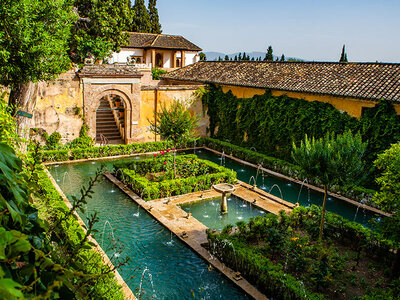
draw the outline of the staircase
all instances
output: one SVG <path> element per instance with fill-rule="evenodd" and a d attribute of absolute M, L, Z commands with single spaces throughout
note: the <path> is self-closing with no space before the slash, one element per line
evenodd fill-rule
<path fill-rule="evenodd" d="M 108 140 L 112 144 L 123 144 L 123 142 L 112 111 L 108 101 L 105 99 L 101 99 L 99 107 L 96 114 L 96 142 L 99 143 L 101 142 L 100 134 L 103 134 Z"/>

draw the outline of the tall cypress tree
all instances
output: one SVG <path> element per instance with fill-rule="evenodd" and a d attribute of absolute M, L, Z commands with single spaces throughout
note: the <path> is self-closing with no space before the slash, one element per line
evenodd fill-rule
<path fill-rule="evenodd" d="M 135 3 L 132 9 L 133 14 L 133 18 L 132 23 L 130 27 L 130 30 L 136 32 L 140 32 L 147 33 L 151 32 L 151 27 L 150 16 L 144 2 L 144 0 L 135 0 Z"/>
<path fill-rule="evenodd" d="M 345 45 L 343 45 L 341 56 L 339 62 L 348 62 L 347 58 L 347 54 L 345 50 Z"/>
<path fill-rule="evenodd" d="M 158 9 L 156 8 L 157 0 L 149 0 L 149 3 L 148 8 L 150 20 L 151 28 L 151 33 L 155 33 L 160 34 L 162 33 L 162 27 L 159 21 Z"/>
<path fill-rule="evenodd" d="M 238 61 L 238 56 L 236 55 L 235 54 L 234 61 Z"/>
<path fill-rule="evenodd" d="M 229 61 L 229 56 L 227 55 L 226 54 L 224 60 L 227 61 Z"/>
<path fill-rule="evenodd" d="M 244 51 L 242 60 L 245 61 L 247 60 L 246 51 L 245 53 Z"/>
<path fill-rule="evenodd" d="M 240 62 L 242 60 L 242 56 L 241 52 L 239 52 L 238 59 Z"/>
<path fill-rule="evenodd" d="M 284 62 L 285 60 L 285 56 L 283 53 L 280 59 L 281 62 Z"/>
<path fill-rule="evenodd" d="M 273 61 L 273 51 L 272 46 L 269 46 L 267 50 L 266 57 L 265 55 L 264 61 Z"/>

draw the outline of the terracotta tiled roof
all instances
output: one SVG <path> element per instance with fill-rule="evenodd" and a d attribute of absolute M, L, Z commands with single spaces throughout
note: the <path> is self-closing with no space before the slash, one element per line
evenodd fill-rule
<path fill-rule="evenodd" d="M 289 91 L 313 93 L 377 100 L 384 99 L 400 102 L 400 64 L 378 63 L 340 63 L 318 62 L 214 62 L 200 62 L 168 73 L 162 76 L 163 79 L 232 85 Z"/>
<path fill-rule="evenodd" d="M 202 49 L 197 46 L 181 36 L 169 35 L 157 34 L 143 33 L 129 32 L 129 44 L 124 47 L 137 48 L 147 48 L 170 49 L 178 50 L 195 51 L 201 51 Z"/>
<path fill-rule="evenodd" d="M 132 65 L 122 64 L 103 64 L 99 65 L 86 65 L 79 70 L 77 74 L 81 77 L 98 77 L 109 76 L 124 77 L 124 76 L 128 77 L 132 77 L 141 76 L 141 74 L 136 66 Z"/>

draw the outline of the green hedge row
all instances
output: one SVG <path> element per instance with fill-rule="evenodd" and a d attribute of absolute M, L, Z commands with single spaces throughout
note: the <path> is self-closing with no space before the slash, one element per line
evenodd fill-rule
<path fill-rule="evenodd" d="M 234 145 L 230 143 L 207 137 L 201 137 L 199 140 L 199 146 L 204 146 L 222 152 L 223 150 L 225 154 L 230 154 L 238 158 L 252 163 L 257 165 L 262 164 L 264 168 L 269 169 L 295 179 L 304 180 L 301 168 L 298 166 L 283 160 L 250 150 L 246 148 Z M 366 199 L 371 200 L 376 191 L 358 186 L 354 187 L 349 187 L 335 186 L 331 188 L 331 192 L 336 192 L 352 199 L 361 200 Z M 318 186 L 322 186 L 317 182 L 308 181 L 312 184 Z M 374 203 L 369 202 L 368 205 L 374 206 Z"/>
<path fill-rule="evenodd" d="M 230 143 L 207 137 L 201 137 L 199 140 L 199 145 L 207 147 L 218 151 L 223 152 L 228 155 L 232 155 L 240 159 L 256 164 L 262 164 L 264 168 L 266 168 L 294 178 L 299 176 L 301 172 L 300 167 L 286 161 L 276 158 L 241 147 L 234 145 Z"/>
<path fill-rule="evenodd" d="M 187 159 L 195 159 L 200 162 L 207 171 L 199 170 L 197 175 L 185 178 L 169 179 L 163 180 L 158 182 L 149 180 L 145 177 L 146 173 L 156 172 L 160 172 L 163 165 L 161 160 L 156 159 L 149 159 L 136 162 L 115 164 L 115 173 L 117 177 L 125 183 L 136 193 L 142 197 L 145 201 L 171 196 L 185 194 L 197 191 L 210 189 L 212 185 L 224 182 L 229 183 L 236 183 L 236 172 L 220 166 L 212 162 L 198 159 L 194 155 L 176 156 L 176 161 L 177 165 L 182 164 L 193 164 L 193 162 L 188 162 Z"/>
<path fill-rule="evenodd" d="M 40 217 L 48 222 L 52 223 L 59 219 L 64 217 L 69 210 L 62 198 L 49 179 L 44 171 L 38 171 L 38 184 L 40 187 L 42 196 L 41 199 L 36 199 L 35 204 L 40 213 Z M 87 243 L 75 257 L 74 263 L 76 268 L 85 274 L 100 274 L 110 268 L 103 261 L 101 255 Z M 86 288 L 93 298 L 124 299 L 124 295 L 120 286 L 117 282 L 113 271 L 100 277 L 92 282 L 92 286 Z M 85 234 L 82 227 L 74 216 L 70 216 L 67 220 L 61 223 L 58 231 L 64 238 L 61 244 L 71 244 L 76 246 L 80 243 L 81 239 Z M 60 256 L 58 259 L 62 260 L 64 258 Z"/>
<path fill-rule="evenodd" d="M 396 248 L 396 245 L 390 240 L 386 239 L 380 234 L 375 231 L 365 227 L 358 223 L 350 221 L 334 213 L 326 212 L 323 233 L 325 237 L 356 248 L 361 245 L 366 251 L 368 256 L 374 257 L 375 259 L 383 261 L 392 261 L 394 257 L 391 250 Z M 321 208 L 317 206 L 313 205 L 310 207 L 298 207 L 293 209 L 289 217 L 290 225 L 294 228 L 300 228 L 307 231 L 312 237 L 316 239 L 319 233 L 319 227 L 321 216 Z"/>
<path fill-rule="evenodd" d="M 129 155 L 141 153 L 152 152 L 164 150 L 172 147 L 172 143 L 165 141 L 160 141 L 158 142 L 140 143 L 124 145 L 113 145 L 98 147 L 85 148 L 81 149 L 62 150 L 42 151 L 40 157 L 43 162 L 55 162 L 72 160 L 85 159 L 105 157 L 117 156 L 122 155 Z"/>
<path fill-rule="evenodd" d="M 220 234 L 209 230 L 207 234 L 209 239 L 211 252 L 233 269 L 239 271 L 244 277 L 257 286 L 268 296 L 279 299 L 323 299 L 323 296 L 306 289 L 303 283 L 287 272 L 286 265 L 275 257 L 274 262 L 270 256 L 272 250 L 277 252 L 288 251 L 289 246 L 283 242 L 282 236 L 287 234 L 286 239 L 289 243 L 293 241 L 291 237 L 296 236 L 295 240 L 310 236 L 314 242 L 309 241 L 314 250 L 318 248 L 317 244 L 321 214 L 321 207 L 313 206 L 308 208 L 302 207 L 295 208 L 289 216 L 283 213 L 278 216 L 270 214 L 263 217 L 252 218 L 248 223 L 242 222 L 237 222 L 238 230 L 232 231 L 232 226 L 226 226 Z M 392 241 L 386 239 L 381 235 L 357 223 L 349 221 L 335 214 L 326 212 L 324 227 L 324 244 L 329 245 L 341 245 L 370 257 L 372 261 L 378 261 L 387 267 L 391 266 L 395 258 L 393 251 L 397 249 Z M 312 250 L 303 244 L 301 249 L 305 251 L 302 255 L 314 255 Z M 315 275 L 303 273 L 300 278 L 305 278 Z M 294 257 L 300 253 L 292 253 L 290 257 Z M 339 267 L 335 265 L 332 270 Z"/>
<path fill-rule="evenodd" d="M 292 300 L 296 299 L 311 300 L 321 300 L 326 298 L 323 295 L 311 292 L 305 289 L 304 285 L 293 276 L 284 272 L 281 266 L 275 264 L 266 257 L 245 243 L 237 240 L 232 242 L 231 238 L 226 236 L 226 234 L 221 235 L 212 233 L 208 230 L 208 238 L 213 254 L 217 256 L 224 263 L 233 269 L 239 271 L 248 280 L 259 288 L 264 293 L 269 297 L 275 299 Z"/>

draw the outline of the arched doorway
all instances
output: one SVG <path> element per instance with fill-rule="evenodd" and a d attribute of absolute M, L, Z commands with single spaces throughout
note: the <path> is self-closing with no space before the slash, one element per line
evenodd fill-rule
<path fill-rule="evenodd" d="M 100 100 L 99 105 L 96 111 L 96 142 L 102 144 L 123 144 L 125 137 L 125 111 L 126 111 L 124 102 L 118 95 L 110 94 L 109 95 L 103 96 Z"/>
<path fill-rule="evenodd" d="M 163 58 L 162 54 L 158 53 L 157 53 L 155 57 L 155 61 L 156 67 L 161 67 L 159 68 L 163 67 Z"/>

